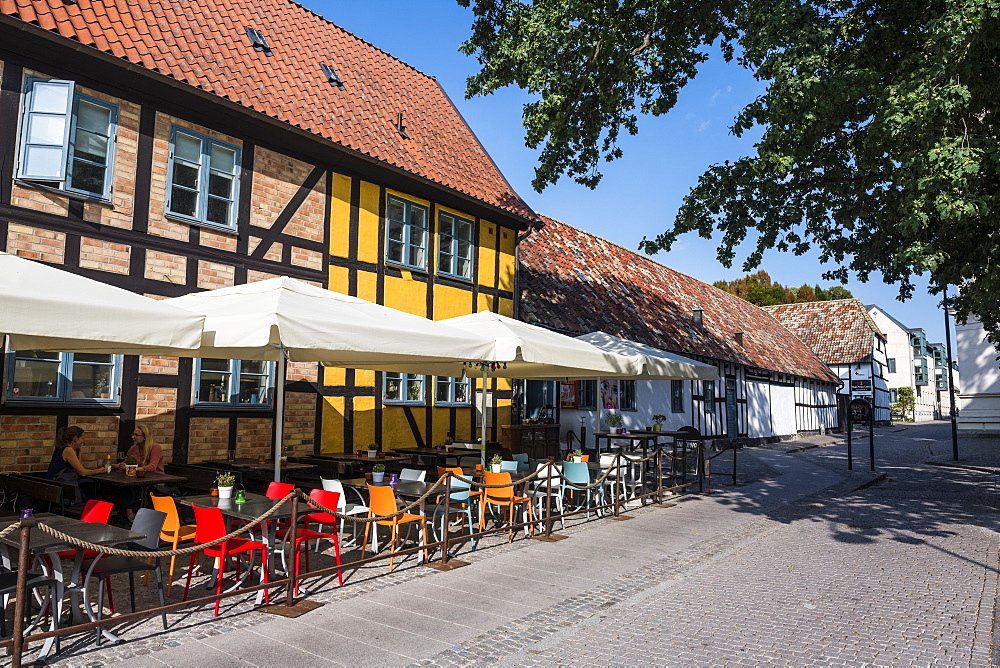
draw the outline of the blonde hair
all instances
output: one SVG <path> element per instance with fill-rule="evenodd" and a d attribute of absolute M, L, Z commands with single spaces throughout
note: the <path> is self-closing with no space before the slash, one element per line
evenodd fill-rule
<path fill-rule="evenodd" d="M 139 465 L 144 466 L 150 463 L 152 449 L 154 444 L 149 427 L 144 424 L 136 424 L 135 428 L 142 432 L 144 437 L 143 448 L 140 460 Z"/>

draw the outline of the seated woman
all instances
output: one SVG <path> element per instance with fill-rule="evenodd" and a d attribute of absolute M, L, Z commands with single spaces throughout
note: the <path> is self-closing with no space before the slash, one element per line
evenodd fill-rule
<path fill-rule="evenodd" d="M 77 503 L 82 503 L 85 499 L 79 484 L 80 477 L 106 472 L 103 467 L 89 469 L 84 466 L 80 459 L 79 453 L 84 442 L 83 438 L 84 430 L 76 425 L 60 429 L 56 438 L 56 445 L 46 473 L 46 479 L 70 483 L 75 486 Z"/>
<path fill-rule="evenodd" d="M 139 467 L 150 473 L 164 474 L 164 459 L 161 446 L 155 443 L 147 426 L 142 424 L 136 424 L 132 434 L 132 445 L 126 454 L 126 462 L 130 457 L 134 457 Z M 119 491 L 119 502 L 123 508 L 126 518 L 130 521 L 134 519 L 135 509 L 139 507 L 142 501 L 140 489 L 135 487 L 125 487 Z M 126 463 L 120 463 L 118 468 L 125 469 Z M 162 496 L 163 491 L 158 490 Z"/>

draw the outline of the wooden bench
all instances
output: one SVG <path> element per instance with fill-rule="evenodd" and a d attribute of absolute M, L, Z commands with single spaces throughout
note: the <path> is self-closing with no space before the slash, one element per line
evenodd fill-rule
<path fill-rule="evenodd" d="M 184 489 L 203 494 L 216 487 L 216 477 L 220 470 L 215 468 L 189 464 L 165 464 L 164 473 L 186 477 L 187 481 L 177 485 Z M 240 471 L 226 471 L 234 474 L 237 484 L 242 484 L 242 477 Z"/>
<path fill-rule="evenodd" d="M 0 475 L 0 489 L 10 493 L 16 494 L 22 499 L 22 508 L 27 507 L 35 508 L 38 502 L 48 502 L 50 512 L 58 507 L 60 513 L 65 514 L 66 506 L 66 499 L 75 500 L 75 491 L 72 485 L 56 481 L 52 481 L 37 477 L 37 474 L 8 473 Z"/>

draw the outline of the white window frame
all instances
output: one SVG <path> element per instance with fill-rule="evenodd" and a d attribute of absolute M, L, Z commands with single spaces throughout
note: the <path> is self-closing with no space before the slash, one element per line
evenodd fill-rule
<path fill-rule="evenodd" d="M 715 412 L 717 395 L 716 394 L 716 385 L 715 381 L 704 380 L 703 383 L 703 400 L 706 414 L 710 414 Z"/>
<path fill-rule="evenodd" d="M 204 371 L 211 374 L 224 374 L 228 376 L 228 394 L 225 400 L 213 400 L 209 397 L 201 397 L 202 358 L 198 358 L 195 363 L 193 389 L 193 405 L 197 407 L 208 407 L 227 408 L 239 410 L 254 410 L 267 409 L 272 407 L 275 383 L 275 364 L 271 362 L 265 362 L 266 371 L 262 373 L 243 373 L 242 367 L 244 360 L 236 359 L 225 360 L 228 364 L 228 371 L 223 371 L 212 369 Z M 240 402 L 240 380 L 244 375 L 264 378 L 262 389 L 263 398 L 258 396 L 258 402 Z"/>
<path fill-rule="evenodd" d="M 237 146 L 185 127 L 172 125 L 170 136 L 170 149 L 168 163 L 166 212 L 167 217 L 234 232 L 237 228 L 237 207 L 239 192 L 239 178 L 241 166 L 241 149 Z M 195 214 L 193 215 L 173 210 L 174 178 L 175 165 L 181 163 L 198 168 L 198 185 L 197 189 L 177 184 L 177 188 L 196 194 Z M 200 142 L 199 162 L 195 163 L 177 156 L 176 150 L 177 137 L 180 133 Z M 213 146 L 234 152 L 232 173 L 212 167 L 211 157 Z M 229 198 L 211 194 L 210 184 L 213 173 L 231 179 L 232 187 Z M 209 220 L 209 201 L 214 199 L 229 203 L 229 216 L 226 222 Z"/>
<path fill-rule="evenodd" d="M 27 77 L 20 122 L 18 161 L 15 178 L 48 187 L 61 192 L 76 194 L 110 203 L 112 189 L 119 106 L 79 92 L 74 81 Z M 73 186 L 73 173 L 74 163 L 77 159 L 93 164 L 98 164 L 77 156 L 76 146 L 79 129 L 78 125 L 81 103 L 99 107 L 108 112 L 108 123 L 105 136 L 107 141 L 102 188 L 98 191 Z M 59 143 L 29 141 L 29 132 L 34 122 L 43 123 L 46 118 L 49 123 L 62 123 L 62 137 Z M 53 89 L 62 89 L 65 100 L 63 109 L 38 110 L 32 109 L 42 87 Z M 37 151 L 52 153 L 51 163 L 60 165 L 57 171 L 29 171 L 30 154 Z"/>
<path fill-rule="evenodd" d="M 389 194 L 386 199 L 385 222 L 385 259 L 388 264 L 424 271 L 427 269 L 428 246 L 428 229 L 429 211 L 428 207 L 394 195 Z M 403 217 L 400 221 L 390 218 L 391 205 L 394 201 L 403 206 Z M 415 209 L 423 211 L 424 226 L 413 223 L 412 213 Z M 423 259 L 423 263 L 414 263 L 409 261 L 413 254 L 414 249 L 421 250 Z M 390 254 L 394 244 L 399 244 L 401 251 L 402 259 L 393 259 Z M 392 229 L 397 226 L 401 229 L 401 240 L 392 240 Z"/>
<path fill-rule="evenodd" d="M 23 393 L 15 380 L 16 363 L 19 358 L 17 351 L 8 351 L 7 359 L 6 385 L 4 395 L 6 403 L 29 404 L 58 404 L 104 406 L 119 406 L 122 374 L 122 355 L 110 355 L 110 362 L 79 362 L 83 364 L 95 364 L 112 367 L 112 372 L 108 398 L 80 397 L 73 398 L 73 380 L 75 360 L 75 353 L 50 352 L 49 363 L 58 365 L 55 393 L 53 397 L 28 395 Z"/>
<path fill-rule="evenodd" d="M 597 409 L 599 402 L 597 380 L 584 380 L 579 382 L 579 394 L 577 408 L 582 409 Z"/>
<path fill-rule="evenodd" d="M 421 405 L 425 404 L 427 376 L 416 374 L 384 372 L 382 396 L 383 403 L 387 405 Z M 397 379 L 400 383 L 400 394 L 402 398 L 388 398 L 389 383 Z M 412 387 L 417 387 L 418 391 L 414 393 Z M 417 398 L 411 398 L 415 394 L 419 394 Z"/>
<path fill-rule="evenodd" d="M 471 281 L 474 263 L 475 251 L 474 237 L 475 233 L 475 224 L 473 220 L 445 211 L 439 211 L 438 220 L 438 273 L 452 277 Z M 463 224 L 467 224 L 469 232 L 467 239 L 456 233 Z M 442 221 L 446 218 L 450 219 L 451 232 L 445 233 Z M 467 262 L 468 270 L 464 272 L 460 271 L 459 267 L 462 261 Z M 467 243 L 467 254 L 463 255 L 461 251 L 462 241 Z"/>
<path fill-rule="evenodd" d="M 670 395 L 671 403 L 671 413 L 685 413 L 684 402 L 684 386 L 682 380 L 671 380 L 671 391 Z"/>
<path fill-rule="evenodd" d="M 468 378 L 454 377 L 435 377 L 435 390 L 434 397 L 435 405 L 456 406 L 469 406 L 471 403 L 471 385 Z M 460 395 L 460 388 L 464 387 L 465 400 L 457 400 L 455 397 Z M 438 399 L 441 390 L 446 388 L 447 399 Z"/>

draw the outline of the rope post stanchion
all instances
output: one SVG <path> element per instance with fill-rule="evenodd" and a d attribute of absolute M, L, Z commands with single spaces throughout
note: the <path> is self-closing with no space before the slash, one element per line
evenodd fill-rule
<path fill-rule="evenodd" d="M 291 498 L 291 512 L 289 532 L 289 537 L 292 550 L 289 561 L 290 561 L 288 577 L 289 583 L 287 588 L 285 605 L 288 607 L 294 606 L 294 593 L 296 588 L 297 576 L 295 564 L 297 563 L 298 547 L 296 543 L 296 539 L 298 516 L 298 505 L 299 499 L 297 494 Z M 307 551 L 310 547 L 306 545 Z M 269 556 L 273 559 L 273 554 Z"/>
<path fill-rule="evenodd" d="M 612 462 L 612 466 L 615 473 L 614 486 L 614 502 L 613 500 L 614 511 L 612 519 L 617 520 L 629 520 L 633 517 L 621 513 L 620 510 L 623 504 L 622 483 L 622 476 L 623 468 L 621 463 L 624 456 L 619 451 Z"/>
<path fill-rule="evenodd" d="M 733 451 L 733 487 L 737 487 L 737 452 L 739 448 L 739 441 L 735 440 L 732 445 Z"/>
<path fill-rule="evenodd" d="M 658 501 L 655 506 L 667 508 L 676 506 L 676 504 L 671 502 L 664 502 L 664 496 L 663 477 L 664 471 L 663 460 L 666 455 L 665 450 L 662 444 L 657 443 L 656 461 L 657 481 L 657 495 Z"/>
<path fill-rule="evenodd" d="M 431 562 L 424 562 L 424 566 L 435 570 L 448 571 L 467 566 L 469 562 L 449 557 L 450 529 L 450 501 L 452 486 L 451 486 L 453 474 L 451 471 L 446 471 L 443 477 L 445 489 L 444 502 L 444 516 L 442 522 L 442 555 L 440 560 Z M 471 505 L 471 495 L 466 503 Z"/>
<path fill-rule="evenodd" d="M 546 484 L 545 523 L 545 533 L 542 535 L 537 534 L 533 536 L 533 539 L 545 542 L 556 542 L 568 538 L 568 536 L 562 535 L 553 535 L 551 532 L 553 523 L 552 514 L 552 480 L 556 472 L 554 460 L 550 459 L 543 470 L 546 472 L 547 478 Z"/>
<path fill-rule="evenodd" d="M 28 600 L 27 591 L 27 580 L 30 563 L 30 538 L 31 530 L 39 521 L 33 517 L 22 517 L 20 524 L 20 539 L 16 585 L 12 656 L 12 668 L 20 668 L 22 661 L 22 656 L 26 646 L 24 642 L 24 619 Z M 56 614 L 53 610 L 50 614 Z"/>

